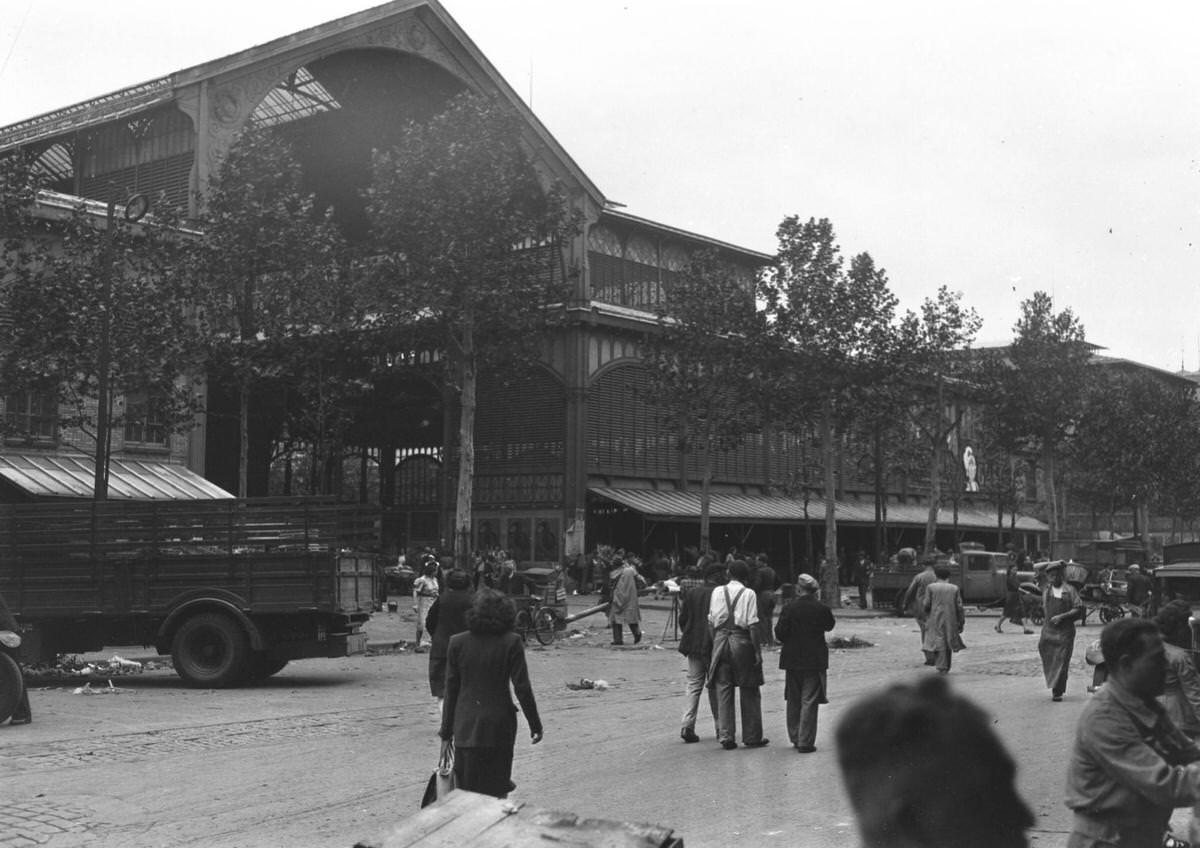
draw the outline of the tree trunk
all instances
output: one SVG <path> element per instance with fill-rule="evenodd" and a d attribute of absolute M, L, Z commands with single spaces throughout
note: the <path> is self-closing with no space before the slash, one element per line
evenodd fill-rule
<path fill-rule="evenodd" d="M 821 584 L 822 598 L 830 607 L 841 608 L 841 600 L 838 576 L 836 498 L 835 450 L 833 440 L 833 402 L 831 398 L 826 400 L 823 412 L 821 425 L 824 456 L 825 532 L 825 550 L 826 566 L 818 577 Z"/>
<path fill-rule="evenodd" d="M 460 369 L 460 452 L 455 507 L 454 555 L 459 568 L 468 570 L 471 545 L 474 462 L 474 427 L 476 407 L 477 373 L 473 333 L 468 317 L 462 339 L 462 349 Z"/>
<path fill-rule="evenodd" d="M 936 549 L 936 535 L 941 497 L 940 463 L 942 450 L 940 440 L 934 437 L 930 453 L 930 499 L 924 538 L 924 552 L 929 553 Z"/>
<path fill-rule="evenodd" d="M 1057 489 L 1055 479 L 1055 460 L 1053 442 L 1047 438 L 1043 443 L 1042 451 L 1043 455 L 1044 483 L 1048 508 L 1050 557 L 1056 556 L 1054 546 L 1058 539 L 1058 506 Z"/>
<path fill-rule="evenodd" d="M 248 497 L 248 465 L 249 443 L 249 410 L 250 400 L 249 377 L 243 374 L 239 392 L 239 449 L 238 472 L 238 497 L 243 498 Z"/>
<path fill-rule="evenodd" d="M 711 551 L 710 538 L 710 517 L 712 466 L 712 430 L 711 417 L 707 417 L 701 444 L 701 469 L 702 473 L 700 515 L 700 550 L 702 553 Z"/>

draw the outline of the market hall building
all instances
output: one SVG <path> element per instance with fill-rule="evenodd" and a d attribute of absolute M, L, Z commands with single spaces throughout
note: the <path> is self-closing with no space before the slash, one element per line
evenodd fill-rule
<path fill-rule="evenodd" d="M 20 151 L 34 158 L 53 191 L 40 199 L 47 208 L 86 198 L 98 210 L 138 193 L 201 214 L 198 198 L 242 128 L 269 125 L 298 143 L 306 181 L 320 201 L 329 203 L 351 238 L 362 222 L 356 211 L 370 150 L 388 145 L 408 121 L 429 116 L 464 89 L 504 102 L 523 118 L 524 138 L 544 179 L 562 181 L 584 223 L 559 263 L 574 287 L 564 327 L 547 344 L 542 365 L 518 378 L 519 391 L 484 382 L 479 391 L 473 524 L 477 547 L 504 546 L 521 562 L 558 563 L 605 543 L 640 553 L 683 549 L 699 541 L 699 469 L 645 400 L 646 375 L 638 343 L 656 324 L 655 309 L 692 252 L 713 249 L 750 284 L 770 255 L 628 214 L 604 196 L 436 0 L 399 0 L 0 129 L 0 154 Z M 357 426 L 359 460 L 344 463 L 340 494 L 382 506 L 389 547 L 438 543 L 451 537 L 455 411 L 452 397 L 419 369 L 396 378 L 392 408 Z M 711 512 L 713 545 L 768 552 L 774 561 L 795 563 L 822 545 L 824 502 L 811 434 L 756 436 L 716 458 Z M 236 392 L 209 380 L 206 411 L 187 434 L 171 435 L 147 422 L 116 434 L 114 461 L 152 464 L 206 479 L 219 495 L 237 490 L 238 430 L 230 422 Z M 57 425 L 55 411 L 33 392 L 5 397 L 8 436 L 0 450 L 9 465 L 44 468 L 61 456 L 86 465 L 92 450 L 86 435 Z M 1002 515 L 979 494 L 958 497 L 939 519 L 939 546 L 967 538 L 993 546 L 1010 539 L 1033 550 L 1047 527 L 1026 515 Z M 877 519 L 873 481 L 860 479 L 844 455 L 836 500 L 840 543 L 848 550 L 871 549 Z M 889 480 L 886 502 L 887 546 L 920 543 L 928 512 L 927 484 Z M 278 423 L 265 402 L 254 413 L 250 448 L 250 496 L 280 494 Z M 781 481 L 807 481 L 790 496 L 781 493 Z"/>

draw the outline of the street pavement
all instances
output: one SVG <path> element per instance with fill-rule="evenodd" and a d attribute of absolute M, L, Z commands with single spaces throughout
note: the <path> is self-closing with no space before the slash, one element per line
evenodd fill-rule
<path fill-rule="evenodd" d="M 377 614 L 368 626 L 372 647 L 369 656 L 295 662 L 274 678 L 251 688 L 218 691 L 186 689 L 166 667 L 112 680 L 113 694 L 77 695 L 78 680 L 45 683 L 32 691 L 34 724 L 0 728 L 0 846 L 200 846 L 214 848 L 255 845 L 350 846 L 358 839 L 376 838 L 414 812 L 437 755 L 437 712 L 427 687 L 427 655 L 412 653 L 412 605 L 401 597 L 397 611 Z M 828 688 L 831 703 L 822 709 L 816 753 L 798 756 L 787 743 L 778 655 L 768 650 L 763 700 L 768 747 L 725 751 L 717 745 L 711 719 L 703 706 L 699 744 L 684 745 L 678 737 L 685 662 L 676 652 L 670 602 L 644 600 L 644 642 L 615 649 L 602 615 L 577 620 L 551 647 L 528 646 L 530 672 L 546 728 L 546 740 L 533 747 L 522 722 L 514 766 L 516 801 L 591 817 L 658 823 L 674 829 L 690 848 L 735 845 L 845 846 L 856 842 L 853 818 L 842 791 L 832 747 L 832 731 L 842 711 L 860 695 L 892 681 L 932 673 L 922 665 L 915 622 L 855 608 L 838 610 L 834 636 L 859 637 L 875 647 L 832 651 Z M 1083 663 L 1084 647 L 1100 633 L 1096 623 L 1080 628 L 1071 682 L 1064 702 L 1052 703 L 1041 676 L 1034 635 L 993 632 L 996 612 L 971 611 L 964 636 L 968 649 L 956 655 L 950 683 L 988 710 L 1019 766 L 1018 787 L 1037 816 L 1030 843 L 1038 847 L 1064 844 L 1070 818 L 1061 801 L 1067 756 L 1091 671 Z M 581 678 L 607 681 L 608 689 L 572 689 Z M 572 612 L 595 605 L 595 597 L 571 597 Z M 95 678 L 91 689 L 107 689 L 107 681 Z M 147 657 L 137 648 L 121 655 Z"/>

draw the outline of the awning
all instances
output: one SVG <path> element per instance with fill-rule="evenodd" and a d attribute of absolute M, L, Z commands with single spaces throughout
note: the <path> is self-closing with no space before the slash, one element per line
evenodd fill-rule
<path fill-rule="evenodd" d="M 710 521 L 730 523 L 792 523 L 807 520 L 822 521 L 825 514 L 825 499 L 817 497 L 805 501 L 798 498 L 778 496 L 713 493 L 710 497 Z M 589 487 L 589 492 L 641 513 L 648 519 L 663 521 L 698 521 L 700 517 L 700 492 Z M 873 501 L 839 500 L 834 503 L 838 524 L 851 525 L 875 525 L 875 507 Z M 909 504 L 888 504 L 887 523 L 891 526 L 925 526 L 928 516 L 928 507 Z M 972 529 L 998 529 L 996 512 L 975 507 L 959 507 L 957 526 Z M 1048 532 L 1048 526 L 1032 517 L 1018 515 L 1015 524 L 1017 531 Z M 945 527 L 954 524 L 953 510 L 941 509 L 938 526 Z M 1005 515 L 1004 529 L 1012 527 L 1010 515 Z"/>
<path fill-rule="evenodd" d="M 110 460 L 108 498 L 114 500 L 184 500 L 225 499 L 235 497 L 184 466 L 163 462 L 115 458 Z M 0 454 L 0 479 L 22 491 L 25 495 L 37 498 L 92 498 L 95 464 L 91 458 L 80 455 L 30 454 Z"/>

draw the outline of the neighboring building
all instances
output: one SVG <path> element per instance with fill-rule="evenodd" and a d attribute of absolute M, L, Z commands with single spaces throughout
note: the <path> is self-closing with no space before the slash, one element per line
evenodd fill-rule
<path fill-rule="evenodd" d="M 505 101 L 524 118 L 527 140 L 546 176 L 565 182 L 586 226 L 564 251 L 563 267 L 578 272 L 565 330 L 549 343 L 544 365 L 507 388 L 484 384 L 479 397 L 474 522 L 477 545 L 508 547 L 520 561 L 556 562 L 604 542 L 640 551 L 681 548 L 698 542 L 698 469 L 661 427 L 639 387 L 647 385 L 638 341 L 655 323 L 654 309 L 692 251 L 711 248 L 750 279 L 771 256 L 622 212 L 602 194 L 435 0 L 397 1 L 1 129 L 0 153 L 21 149 L 34 155 L 56 191 L 105 203 L 139 192 L 200 212 L 197 196 L 241 129 L 251 123 L 271 125 L 302 143 L 304 173 L 319 196 L 333 202 L 340 222 L 350 235 L 363 226 L 355 197 L 370 149 L 387 143 L 409 119 L 431 115 L 455 93 L 468 89 Z M 361 461 L 347 471 L 346 491 L 384 506 L 392 544 L 434 543 L 447 537 L 453 487 L 447 485 L 455 413 L 438 386 L 417 376 L 404 387 L 410 402 L 362 426 Z M 714 544 L 768 551 L 776 562 L 797 562 L 820 541 L 825 503 L 816 493 L 820 477 L 810 433 L 750 438 L 743 447 L 718 457 L 712 507 Z M 237 429 L 230 422 L 234 393 L 219 385 L 207 386 L 209 412 L 186 437 L 164 437 L 151 418 L 133 419 L 115 453 L 120 459 L 156 452 L 227 489 L 236 489 Z M 1046 525 L 1024 515 L 999 516 L 983 492 L 971 492 L 941 511 L 941 547 L 966 537 L 994 545 L 1013 536 L 1032 548 Z M 875 481 L 862 474 L 847 442 L 837 503 L 842 543 L 848 551 L 873 547 Z M 887 547 L 918 543 L 926 522 L 928 486 L 916 479 L 888 482 Z M 20 420 L 29 448 L 49 457 L 75 447 L 86 456 L 87 438 L 54 429 L 52 411 L 34 397 L 11 398 L 5 414 Z M 251 446 L 251 494 L 271 494 L 276 479 L 300 473 L 300 456 L 291 457 L 284 472 L 270 458 L 281 437 L 260 407 Z"/>

